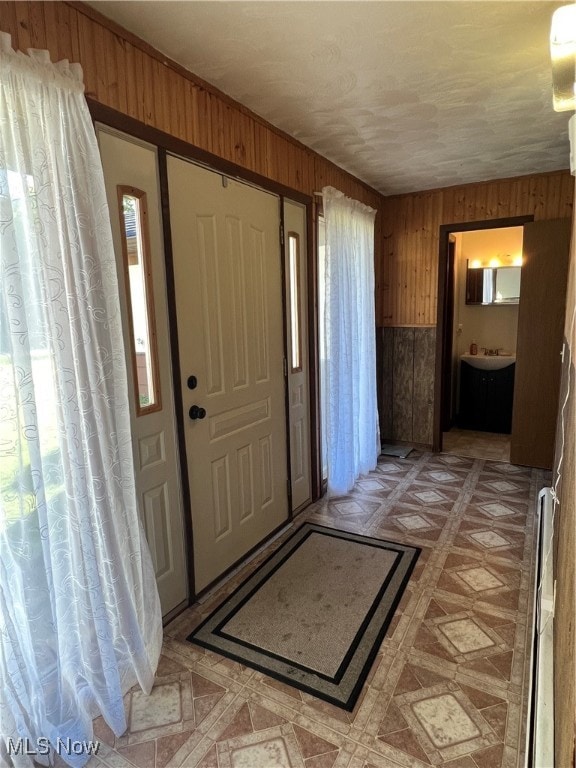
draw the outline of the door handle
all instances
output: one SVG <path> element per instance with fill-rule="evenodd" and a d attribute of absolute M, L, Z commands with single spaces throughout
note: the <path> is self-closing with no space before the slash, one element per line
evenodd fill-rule
<path fill-rule="evenodd" d="M 189 411 L 189 415 L 190 419 L 195 420 L 200 419 L 204 419 L 206 415 L 206 410 L 198 405 L 192 405 Z"/>

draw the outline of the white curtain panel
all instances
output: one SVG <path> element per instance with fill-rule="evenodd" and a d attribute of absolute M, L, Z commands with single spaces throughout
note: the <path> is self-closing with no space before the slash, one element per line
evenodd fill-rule
<path fill-rule="evenodd" d="M 136 682 L 147 692 L 151 689 L 162 640 L 160 606 L 150 554 L 138 519 L 131 441 L 128 397 L 115 262 L 101 164 L 94 130 L 83 93 L 81 67 L 63 62 L 51 64 L 47 52 L 15 53 L 8 35 L 0 34 L 0 749 L 16 766 L 33 764 L 30 752 L 40 749 L 34 760 L 47 764 L 47 739 L 70 765 L 83 765 L 89 757 L 81 744 L 93 738 L 92 718 L 100 712 L 117 735 L 127 729 L 122 696 Z"/>
<path fill-rule="evenodd" d="M 328 475 L 328 490 L 332 495 L 343 494 L 351 490 L 359 476 L 375 468 L 380 450 L 376 380 L 374 252 L 374 210 L 331 187 L 322 189 L 326 234 L 324 274 L 325 309 L 324 370 L 322 416 L 326 421 L 326 442 L 325 451 Z"/>

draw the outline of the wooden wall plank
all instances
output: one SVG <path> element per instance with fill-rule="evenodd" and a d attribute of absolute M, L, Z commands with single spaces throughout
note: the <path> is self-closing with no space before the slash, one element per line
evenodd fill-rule
<path fill-rule="evenodd" d="M 21 50 L 25 49 L 19 44 L 18 35 L 18 26 L 16 12 L 16 6 L 14 2 L 7 2 L 4 0 L 0 0 L 0 15 L 1 23 L 0 27 L 2 31 L 11 35 L 11 44 L 14 49 L 20 48 Z"/>
<path fill-rule="evenodd" d="M 97 75 L 98 68 L 97 63 L 97 53 L 95 39 L 96 33 L 96 29 L 94 25 L 90 24 L 89 20 L 82 16 L 77 16 L 78 29 L 79 51 L 79 58 L 83 68 L 85 91 L 86 94 L 98 100 Z"/>
<path fill-rule="evenodd" d="M 29 3 L 16 3 L 15 13 L 18 31 L 17 36 L 18 46 L 23 50 L 30 48 L 36 47 L 33 43 L 33 31 L 31 22 L 29 16 Z"/>
<path fill-rule="evenodd" d="M 439 229 L 442 224 L 453 224 L 533 214 L 536 220 L 572 217 L 574 190 L 573 180 L 568 171 L 559 171 L 550 173 L 505 180 L 499 180 L 431 191 L 426 194 L 430 202 L 426 202 L 422 192 L 385 199 L 384 219 L 386 223 L 381 252 L 386 261 L 385 268 L 389 284 L 382 284 L 378 305 L 379 309 L 378 321 L 382 326 L 399 327 L 406 326 L 435 325 L 437 308 L 437 276 L 439 252 Z"/>

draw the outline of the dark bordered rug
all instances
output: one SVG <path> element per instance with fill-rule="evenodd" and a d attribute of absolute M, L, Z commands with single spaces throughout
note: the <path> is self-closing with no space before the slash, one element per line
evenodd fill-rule
<path fill-rule="evenodd" d="M 189 641 L 241 663 L 349 711 L 353 709 L 357 699 L 420 553 L 419 548 L 305 523 L 289 538 L 251 575 L 188 637 Z"/>

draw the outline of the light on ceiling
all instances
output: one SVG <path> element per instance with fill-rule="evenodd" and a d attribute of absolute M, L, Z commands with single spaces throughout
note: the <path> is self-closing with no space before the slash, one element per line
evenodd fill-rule
<path fill-rule="evenodd" d="M 552 19 L 550 38 L 550 46 L 552 65 L 553 87 L 553 102 L 554 110 L 559 112 L 572 110 L 576 109 L 575 85 L 576 79 L 576 3 L 558 8 L 554 13 Z"/>

